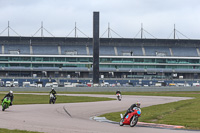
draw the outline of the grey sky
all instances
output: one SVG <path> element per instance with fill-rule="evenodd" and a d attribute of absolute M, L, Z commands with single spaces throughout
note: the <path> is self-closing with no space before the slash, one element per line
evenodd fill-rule
<path fill-rule="evenodd" d="M 68 35 L 74 28 L 75 22 L 77 23 L 77 28 L 78 28 L 89 37 L 92 37 L 92 23 L 93 11 L 100 11 L 100 38 L 106 30 L 108 26 L 108 23 L 110 23 L 110 28 L 121 36 L 125 38 L 129 38 L 140 37 L 140 35 L 136 36 L 139 31 L 141 27 L 141 23 L 143 23 L 143 28 L 151 34 L 157 38 L 170 38 L 174 37 L 171 34 L 173 30 L 175 23 L 176 25 L 176 29 L 186 36 L 191 39 L 200 39 L 200 32 L 199 34 L 200 26 L 200 1 L 198 0 L 126 0 L 0 0 L 0 34 L 7 26 L 8 20 L 10 23 L 10 27 L 22 36 L 31 36 L 35 34 L 37 30 L 41 27 L 41 21 L 43 21 L 43 27 L 57 37 L 64 37 Z M 115 33 L 111 32 L 111 37 L 119 37 Z M 153 38 L 149 34 L 145 33 L 145 38 Z M 186 39 L 185 37 L 178 33 L 178 38 Z M 78 37 L 85 37 L 82 33 L 78 32 Z M 44 36 L 51 36 L 51 35 L 44 31 Z M 16 35 L 14 32 L 10 31 L 10 35 Z M 7 35 L 7 31 L 6 31 L 0 36 Z M 74 37 L 74 31 L 69 35 Z M 40 33 L 38 33 L 34 36 L 40 36 Z M 107 37 L 107 33 L 105 33 L 104 37 Z"/>

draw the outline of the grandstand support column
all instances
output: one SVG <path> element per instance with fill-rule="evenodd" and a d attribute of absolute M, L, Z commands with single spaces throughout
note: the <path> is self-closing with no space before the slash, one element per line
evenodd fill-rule
<path fill-rule="evenodd" d="M 93 84 L 99 84 L 99 47 L 100 43 L 99 34 L 99 12 L 93 12 Z"/>

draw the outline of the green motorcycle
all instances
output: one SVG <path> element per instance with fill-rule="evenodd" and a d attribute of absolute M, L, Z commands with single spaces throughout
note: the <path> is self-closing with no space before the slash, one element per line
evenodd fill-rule
<path fill-rule="evenodd" d="M 5 97 L 2 103 L 2 111 L 3 111 L 9 107 L 11 102 L 11 101 L 10 97 Z"/>

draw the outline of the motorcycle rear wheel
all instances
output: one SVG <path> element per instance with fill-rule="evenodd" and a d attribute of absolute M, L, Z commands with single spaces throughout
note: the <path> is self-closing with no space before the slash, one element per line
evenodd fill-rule
<path fill-rule="evenodd" d="M 138 117 L 137 116 L 133 116 L 130 122 L 130 127 L 134 127 L 137 123 L 138 121 Z"/>

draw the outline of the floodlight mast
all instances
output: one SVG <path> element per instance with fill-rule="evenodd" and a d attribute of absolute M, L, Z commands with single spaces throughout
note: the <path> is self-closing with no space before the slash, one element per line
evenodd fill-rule
<path fill-rule="evenodd" d="M 100 43 L 99 34 L 99 12 L 93 12 L 93 84 L 99 84 L 99 47 Z"/>

